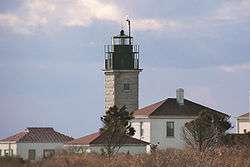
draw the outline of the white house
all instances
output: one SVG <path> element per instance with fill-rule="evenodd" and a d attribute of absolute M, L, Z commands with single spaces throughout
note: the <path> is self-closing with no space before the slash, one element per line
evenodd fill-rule
<path fill-rule="evenodd" d="M 184 90 L 180 88 L 176 92 L 176 98 L 169 98 L 145 107 L 134 112 L 134 119 L 131 125 L 135 128 L 136 132 L 134 136 L 135 138 L 143 140 L 152 144 L 157 145 L 157 148 L 162 149 L 171 148 L 175 148 L 179 149 L 185 147 L 185 142 L 183 138 L 183 128 L 186 122 L 191 121 L 197 117 L 202 110 L 207 110 L 217 112 L 219 112 L 212 109 L 196 103 L 186 99 L 184 99 Z"/>
<path fill-rule="evenodd" d="M 237 117 L 236 120 L 236 129 L 237 133 L 243 134 L 241 133 L 246 133 L 250 132 L 250 123 L 249 116 L 249 112 L 246 113 Z"/>
<path fill-rule="evenodd" d="M 70 137 L 55 131 L 54 130 L 53 128 L 49 128 L 39 127 L 40 128 L 35 127 L 31 127 L 14 135 L 1 140 L 0 141 L 0 156 L 15 156 L 20 157 L 24 159 L 37 160 L 48 157 L 52 154 L 54 154 L 56 150 L 58 150 L 63 149 L 64 143 L 65 143 L 74 139 Z"/>
<path fill-rule="evenodd" d="M 81 153 L 85 152 L 90 153 L 90 152 L 101 153 L 103 148 L 106 141 L 106 137 L 98 132 L 97 132 L 71 141 L 65 144 L 64 147 L 66 149 L 71 151 L 75 153 Z M 122 142 L 123 146 L 119 149 L 118 153 L 125 153 L 136 154 L 145 153 L 151 150 L 149 148 L 149 143 L 132 137 L 126 136 L 124 136 L 124 141 Z"/>
<path fill-rule="evenodd" d="M 236 118 L 236 132 L 239 133 L 246 133 L 250 132 L 250 114 L 249 116 L 250 108 L 250 90 L 249 93 L 249 112 L 245 113 L 241 115 Z"/>

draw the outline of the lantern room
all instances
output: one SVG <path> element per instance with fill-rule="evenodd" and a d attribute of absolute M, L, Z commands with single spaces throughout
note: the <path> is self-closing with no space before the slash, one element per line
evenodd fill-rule
<path fill-rule="evenodd" d="M 133 45 L 133 37 L 130 36 L 125 34 L 124 30 L 121 30 L 119 35 L 115 36 L 112 37 L 112 44 L 110 45 L 105 45 L 105 70 L 135 70 L 139 69 L 139 46 L 137 45 Z"/>

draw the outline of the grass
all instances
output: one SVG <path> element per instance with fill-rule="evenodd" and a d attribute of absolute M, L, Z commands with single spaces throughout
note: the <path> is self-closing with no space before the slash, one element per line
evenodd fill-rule
<path fill-rule="evenodd" d="M 174 149 L 170 149 L 163 151 L 157 151 L 149 155 L 145 154 L 139 155 L 130 155 L 122 154 L 114 156 L 109 160 L 107 157 L 101 155 L 95 154 L 67 154 L 67 153 L 55 155 L 54 157 L 42 161 L 31 163 L 27 161 L 21 161 L 18 159 L 0 159 L 0 167 L 169 167 L 214 167 L 220 167 L 224 166 L 229 167 L 235 167 L 250 166 L 250 149 L 246 147 L 245 148 L 239 147 L 222 147 L 203 152 L 199 152 L 195 150 L 191 149 L 178 150 Z"/>

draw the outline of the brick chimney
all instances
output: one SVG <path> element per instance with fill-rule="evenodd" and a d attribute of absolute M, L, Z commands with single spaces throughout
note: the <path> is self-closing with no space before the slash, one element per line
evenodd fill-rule
<path fill-rule="evenodd" d="M 184 105 L 184 89 L 182 88 L 178 88 L 176 91 L 176 99 L 179 105 Z"/>

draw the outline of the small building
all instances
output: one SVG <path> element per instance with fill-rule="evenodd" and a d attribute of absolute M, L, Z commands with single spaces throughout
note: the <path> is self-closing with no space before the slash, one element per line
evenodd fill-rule
<path fill-rule="evenodd" d="M 145 141 L 157 146 L 158 149 L 175 148 L 180 149 L 185 147 L 185 142 L 183 134 L 183 128 L 187 122 L 194 120 L 199 114 L 203 110 L 218 112 L 218 111 L 212 109 L 197 103 L 191 101 L 184 98 L 184 89 L 181 88 L 176 90 L 176 98 L 169 98 L 153 104 L 147 106 L 134 112 L 134 119 L 132 123 L 132 127 L 136 130 L 134 137 Z"/>
<path fill-rule="evenodd" d="M 250 90 L 249 93 L 249 112 L 245 113 L 241 115 L 236 118 L 236 133 L 241 133 L 239 134 L 248 133 L 250 132 L 250 117 L 249 119 L 250 115 L 249 116 L 250 108 Z"/>
<path fill-rule="evenodd" d="M 107 141 L 105 136 L 98 132 L 70 141 L 64 145 L 64 148 L 71 151 L 75 153 L 89 153 L 93 152 L 98 153 L 102 153 L 102 150 L 105 146 L 106 141 Z M 150 149 L 149 143 L 135 138 L 127 136 L 124 136 L 124 139 L 122 143 L 124 145 L 119 149 L 118 153 L 122 153 L 139 154 L 148 152 Z"/>
<path fill-rule="evenodd" d="M 244 133 L 249 133 L 250 131 L 250 123 L 249 116 L 249 112 L 246 113 L 241 115 L 237 117 L 236 122 L 236 129 L 237 133 L 243 134 Z"/>
<path fill-rule="evenodd" d="M 26 160 L 26 159 L 33 160 L 39 160 L 43 158 L 45 158 L 52 155 L 53 154 L 58 150 L 63 149 L 64 143 L 71 141 L 73 138 L 60 133 L 55 131 L 54 130 L 53 128 L 37 127 L 30 127 L 14 135 L 1 140 L 0 141 L 0 156 L 14 156 L 22 158 Z"/>

